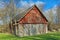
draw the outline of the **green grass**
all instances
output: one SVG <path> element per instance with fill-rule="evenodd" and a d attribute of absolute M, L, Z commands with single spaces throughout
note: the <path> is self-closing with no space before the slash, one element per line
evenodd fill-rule
<path fill-rule="evenodd" d="M 4 33 L 0 33 L 0 40 L 60 40 L 60 32 L 56 32 L 52 33 L 43 34 L 39 35 L 31 36 L 27 37 L 29 36 L 23 37 L 19 37 L 9 34 L 5 33 L 4 35 Z"/>

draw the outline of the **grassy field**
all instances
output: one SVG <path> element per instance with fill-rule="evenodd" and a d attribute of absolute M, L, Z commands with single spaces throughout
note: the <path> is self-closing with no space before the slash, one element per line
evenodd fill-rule
<path fill-rule="evenodd" d="M 50 33 L 38 35 L 26 37 L 19 37 L 9 34 L 5 33 L 7 34 L 1 33 L 0 34 L 0 40 L 60 40 L 60 32 L 53 32 L 55 33 Z"/>

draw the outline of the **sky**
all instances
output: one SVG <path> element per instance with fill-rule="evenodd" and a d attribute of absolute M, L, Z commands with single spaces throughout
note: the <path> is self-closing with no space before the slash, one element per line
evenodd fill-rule
<path fill-rule="evenodd" d="M 31 3 L 31 5 L 36 4 L 37 4 L 37 5 L 41 3 L 41 4 L 45 4 L 44 5 L 43 9 L 46 10 L 51 8 L 55 6 L 53 5 L 56 5 L 60 3 L 60 0 L 20 0 L 22 1 L 18 0 L 15 0 L 14 2 L 16 5 L 16 7 L 21 7 L 21 5 L 26 6 L 26 5 L 30 5 Z M 4 6 L 4 4 L 7 3 L 8 5 L 9 1 L 10 0 L 0 0 L 0 8 L 3 8 Z M 4 3 L 4 2 L 5 2 L 5 3 Z"/>

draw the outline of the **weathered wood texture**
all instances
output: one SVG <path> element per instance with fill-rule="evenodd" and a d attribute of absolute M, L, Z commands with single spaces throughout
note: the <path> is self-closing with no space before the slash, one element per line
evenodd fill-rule
<path fill-rule="evenodd" d="M 39 9 L 34 6 L 32 9 L 27 12 L 26 13 L 25 15 L 22 19 L 21 18 L 19 22 L 22 23 L 35 23 L 33 24 L 38 23 L 47 23 L 47 21 L 40 11 L 38 10 Z"/>
<path fill-rule="evenodd" d="M 18 31 L 18 35 L 21 36 L 27 36 L 39 34 L 43 34 L 47 32 L 47 24 L 19 24 L 19 27 L 17 31 Z"/>

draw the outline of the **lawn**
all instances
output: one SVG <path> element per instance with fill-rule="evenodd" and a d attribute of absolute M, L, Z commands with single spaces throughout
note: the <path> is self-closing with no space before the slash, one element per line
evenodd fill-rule
<path fill-rule="evenodd" d="M 38 35 L 26 37 L 19 37 L 9 34 L 5 33 L 4 35 L 4 33 L 0 33 L 0 40 L 60 40 L 60 32 L 53 32 L 55 33 L 50 33 Z"/>

